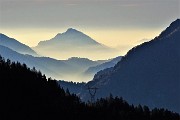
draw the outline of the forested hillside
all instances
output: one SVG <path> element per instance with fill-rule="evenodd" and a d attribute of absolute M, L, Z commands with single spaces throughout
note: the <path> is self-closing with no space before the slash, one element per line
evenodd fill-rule
<path fill-rule="evenodd" d="M 50 120 L 58 119 L 70 120 L 68 119 L 75 120 L 95 119 L 102 120 L 137 120 L 179 120 L 179 114 L 168 111 L 169 110 L 154 108 L 156 109 L 151 110 L 146 106 L 142 106 L 140 105 L 136 107 L 132 105 L 129 105 L 126 101 L 121 98 L 113 98 L 111 94 L 110 97 L 98 100 L 94 103 L 85 103 L 81 102 L 79 98 L 75 94 L 70 94 L 68 90 L 64 90 L 58 85 L 56 81 L 51 79 L 52 78 L 47 79 L 45 75 L 38 71 L 34 68 L 32 69 L 28 68 L 25 64 L 16 63 L 9 60 L 5 60 L 0 56 L 0 86 L 1 96 L 0 109 L 1 113 L 0 114 L 1 120 L 12 120 L 10 119 L 17 120 Z"/>

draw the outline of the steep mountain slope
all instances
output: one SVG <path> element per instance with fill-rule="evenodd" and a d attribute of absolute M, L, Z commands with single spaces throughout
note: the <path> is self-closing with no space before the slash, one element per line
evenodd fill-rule
<path fill-rule="evenodd" d="M 22 54 L 27 54 L 35 56 L 38 56 L 37 53 L 28 46 L 22 43 L 21 43 L 18 41 L 5 35 L 1 33 L 0 34 L 0 45 L 10 48 L 13 50 L 18 52 Z"/>
<path fill-rule="evenodd" d="M 122 56 L 118 56 L 120 57 L 117 57 L 113 59 L 112 60 L 101 64 L 96 66 L 90 67 L 83 73 L 88 76 L 93 76 L 99 71 L 104 70 L 104 69 L 113 67 L 121 60 Z"/>
<path fill-rule="evenodd" d="M 125 57 L 123 57 L 121 61 L 113 68 L 106 70 L 100 72 L 95 75 L 93 81 L 89 82 L 86 86 L 95 86 L 99 88 L 97 93 L 97 97 L 107 96 L 111 93 L 116 96 L 121 96 L 125 98 L 129 102 L 135 104 L 142 104 L 147 105 L 151 107 L 164 107 L 177 112 L 180 112 L 180 93 L 179 95 L 180 87 L 180 19 L 176 19 L 165 31 L 163 31 L 160 35 L 149 42 L 144 43 L 130 50 Z M 82 98 L 87 98 L 88 93 L 82 93 Z"/>
<path fill-rule="evenodd" d="M 72 57 L 77 57 L 93 59 L 106 59 L 114 57 L 117 55 L 115 50 L 108 47 L 97 42 L 88 36 L 81 32 L 71 28 L 70 27 L 67 31 L 61 34 L 60 33 L 58 34 L 53 38 L 49 40 L 39 42 L 39 43 L 36 47 L 32 48 L 39 53 L 45 56 L 48 56 L 59 59 L 66 59 Z M 96 55 L 96 56 L 94 55 L 95 53 Z"/>
<path fill-rule="evenodd" d="M 85 71 L 84 70 L 92 66 L 100 64 L 99 62 L 94 61 L 83 58 L 71 58 L 67 60 L 58 60 L 47 57 L 34 57 L 30 55 L 24 55 L 17 52 L 7 47 L 3 46 L 0 45 L 0 55 L 7 59 L 9 59 L 13 61 L 18 61 L 21 63 L 26 63 L 30 68 L 35 67 L 38 69 L 39 69 L 49 77 L 66 80 L 72 81 L 86 81 L 90 80 L 87 76 L 86 80 L 81 73 Z"/>
<path fill-rule="evenodd" d="M 69 90 L 70 93 L 75 94 L 78 96 L 79 96 L 82 90 L 85 89 L 85 84 L 87 83 L 81 82 L 82 83 L 78 82 L 72 82 L 71 80 L 71 82 L 59 80 L 59 81 L 56 82 L 65 90 Z"/>

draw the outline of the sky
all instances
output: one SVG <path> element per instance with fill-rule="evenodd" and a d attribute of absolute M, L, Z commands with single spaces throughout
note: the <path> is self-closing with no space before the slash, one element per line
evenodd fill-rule
<path fill-rule="evenodd" d="M 69 28 L 74 28 L 88 35 L 97 41 L 110 47 L 116 48 L 120 50 L 124 54 L 132 47 L 136 44 L 138 44 L 145 39 L 151 39 L 159 35 L 161 31 L 165 29 L 170 23 L 180 17 L 180 0 L 0 0 L 0 32 L 16 39 L 23 43 L 32 47 L 37 45 L 39 41 L 46 40 L 53 38 L 56 34 L 64 32 Z"/>

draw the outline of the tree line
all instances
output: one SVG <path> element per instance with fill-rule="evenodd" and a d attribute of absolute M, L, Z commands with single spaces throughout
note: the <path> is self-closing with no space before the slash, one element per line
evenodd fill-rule
<path fill-rule="evenodd" d="M 3 120 L 12 120 L 10 119 L 17 120 L 49 120 L 84 120 L 95 119 L 104 120 L 179 120 L 180 118 L 179 114 L 162 108 L 162 109 L 155 108 L 151 110 L 146 106 L 142 106 L 140 105 L 136 106 L 128 104 L 123 98 L 115 97 L 111 95 L 106 98 L 102 98 L 93 103 L 86 103 L 81 101 L 79 97 L 74 94 L 71 94 L 68 90 L 64 90 L 57 82 L 57 81 L 50 78 L 46 78 L 46 76 L 39 71 L 34 68 L 31 69 L 26 66 L 26 64 L 22 64 L 18 62 L 12 62 L 8 59 L 6 60 L 0 56 L 0 97 L 0 112 L 0 119 Z"/>

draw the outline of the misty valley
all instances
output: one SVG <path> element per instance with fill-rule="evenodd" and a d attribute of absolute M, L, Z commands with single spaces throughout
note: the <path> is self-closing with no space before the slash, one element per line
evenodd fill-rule
<path fill-rule="evenodd" d="M 180 18 L 174 21 L 158 35 L 150 41 L 144 42 L 134 47 L 128 51 L 126 55 L 120 55 L 117 49 L 112 48 L 98 42 L 82 32 L 72 28 L 67 29 L 67 31 L 60 33 L 48 40 L 40 41 L 36 47 L 30 47 L 7 35 L 0 32 L 0 72 L 1 108 L 0 119 L 5 120 L 17 119 L 18 120 L 40 120 L 51 120 L 55 119 L 74 120 L 96 119 L 101 120 L 180 120 L 180 34 Z"/>

